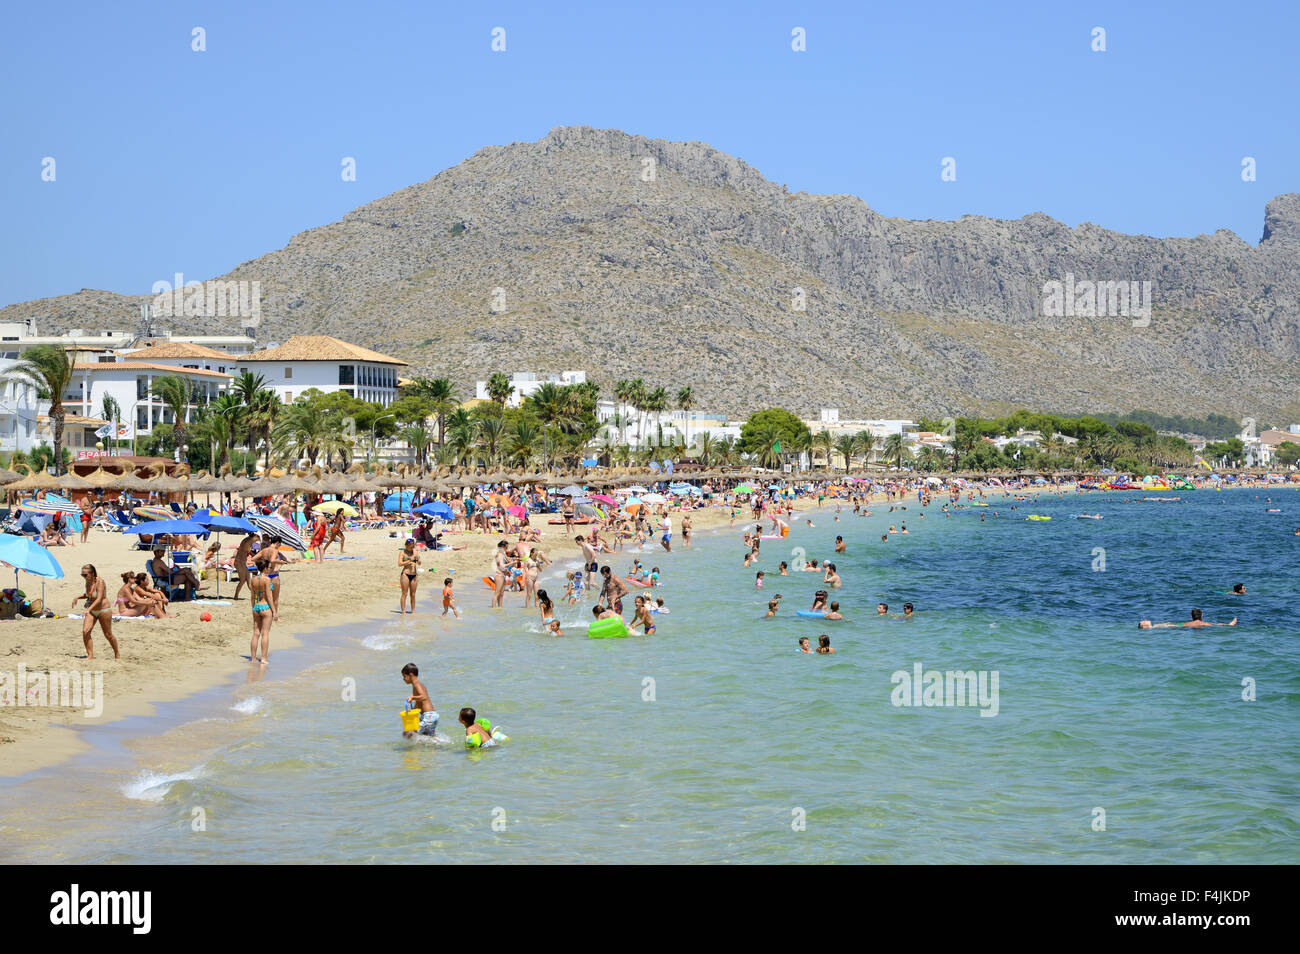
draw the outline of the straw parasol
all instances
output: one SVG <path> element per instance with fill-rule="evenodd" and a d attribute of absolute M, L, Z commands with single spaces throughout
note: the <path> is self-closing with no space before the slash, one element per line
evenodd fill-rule
<path fill-rule="evenodd" d="M 43 471 L 32 473 L 28 467 L 29 473 L 19 480 L 8 485 L 6 489 L 14 491 L 47 491 L 60 489 L 60 483 L 58 478 Z M 27 467 L 24 463 L 17 466 Z"/>
<path fill-rule="evenodd" d="M 65 490 L 83 490 L 91 488 L 91 484 L 84 478 L 70 471 L 57 479 L 60 487 Z"/>
<path fill-rule="evenodd" d="M 15 482 L 22 479 L 22 475 L 10 470 L 4 468 L 0 468 L 0 486 Z"/>

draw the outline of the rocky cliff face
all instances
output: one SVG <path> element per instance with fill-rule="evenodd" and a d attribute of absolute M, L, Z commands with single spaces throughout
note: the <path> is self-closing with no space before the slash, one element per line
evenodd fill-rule
<path fill-rule="evenodd" d="M 1191 238 L 1160 239 L 1119 234 L 1088 224 L 1072 229 L 1039 212 L 1012 222 L 968 216 L 953 223 L 882 218 L 857 197 L 790 193 L 738 159 L 699 143 L 675 143 L 583 127 L 563 127 L 536 142 L 485 148 L 452 169 L 365 206 L 221 277 L 262 282 L 261 340 L 282 340 L 292 333 L 328 333 L 405 358 L 419 369 L 451 376 L 467 387 L 492 371 L 583 369 L 603 384 L 634 375 L 671 388 L 693 384 L 703 407 L 736 412 L 775 402 L 802 413 L 837 405 L 844 416 L 995 411 L 1018 405 L 1057 411 L 1164 409 L 1300 419 L 1300 194 L 1281 195 L 1267 205 L 1262 243 L 1253 248 L 1227 230 Z M 47 328 L 129 324 L 146 298 L 87 291 L 0 309 L 0 321 L 36 315 Z M 1117 313 L 1121 300 L 1137 308 L 1146 289 L 1149 315 Z M 190 322 L 212 331 L 210 321 L 174 319 L 177 334 Z"/>

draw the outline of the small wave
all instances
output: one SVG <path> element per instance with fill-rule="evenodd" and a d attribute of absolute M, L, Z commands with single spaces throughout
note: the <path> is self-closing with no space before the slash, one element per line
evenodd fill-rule
<path fill-rule="evenodd" d="M 361 645 L 368 649 L 376 651 L 384 651 L 404 645 L 412 641 L 412 634 L 396 633 L 376 633 L 361 639 Z"/>
<path fill-rule="evenodd" d="M 233 710 L 245 714 L 251 714 L 259 711 L 266 707 L 266 702 L 261 697 L 253 696 L 236 703 L 230 707 Z"/>
<path fill-rule="evenodd" d="M 130 799 L 154 802 L 161 802 L 175 782 L 194 780 L 200 776 L 203 765 L 189 771 L 171 774 L 163 774 L 145 770 L 140 773 L 134 781 L 122 787 L 122 793 Z"/>

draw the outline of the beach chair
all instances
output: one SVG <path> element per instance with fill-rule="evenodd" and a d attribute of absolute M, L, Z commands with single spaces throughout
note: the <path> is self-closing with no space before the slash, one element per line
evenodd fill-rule
<path fill-rule="evenodd" d="M 170 502 L 169 506 L 172 511 L 179 516 L 184 517 L 185 513 L 179 504 L 175 502 Z"/>
<path fill-rule="evenodd" d="M 149 575 L 154 586 L 167 594 L 170 601 L 176 602 L 185 601 L 185 588 L 180 586 L 172 586 L 169 580 L 164 580 L 155 573 L 152 567 L 152 561 L 146 561 L 146 571 Z"/>

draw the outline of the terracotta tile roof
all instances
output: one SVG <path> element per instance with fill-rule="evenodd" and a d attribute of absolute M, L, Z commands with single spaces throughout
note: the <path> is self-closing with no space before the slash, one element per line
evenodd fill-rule
<path fill-rule="evenodd" d="M 209 370 L 178 367 L 141 361 L 128 360 L 112 362 L 76 362 L 75 371 L 83 371 L 152 370 L 172 374 L 198 375 L 226 379 L 230 379 L 232 375 Z"/>
<path fill-rule="evenodd" d="M 236 363 L 267 361 L 358 361 L 407 366 L 406 362 L 330 336 L 292 336 L 284 344 L 274 348 L 254 352 L 237 357 Z"/>
<path fill-rule="evenodd" d="M 64 423 L 66 427 L 78 426 L 87 427 L 93 427 L 98 428 L 110 422 L 102 419 L 70 413 L 65 413 Z M 37 422 L 49 422 L 49 417 L 46 413 L 37 417 Z"/>
<path fill-rule="evenodd" d="M 175 359 L 182 358 L 202 358 L 226 360 L 233 360 L 234 356 L 192 343 L 169 341 L 158 341 L 156 342 L 145 342 L 142 350 L 127 352 L 118 352 L 127 360 L 163 358 Z"/>

